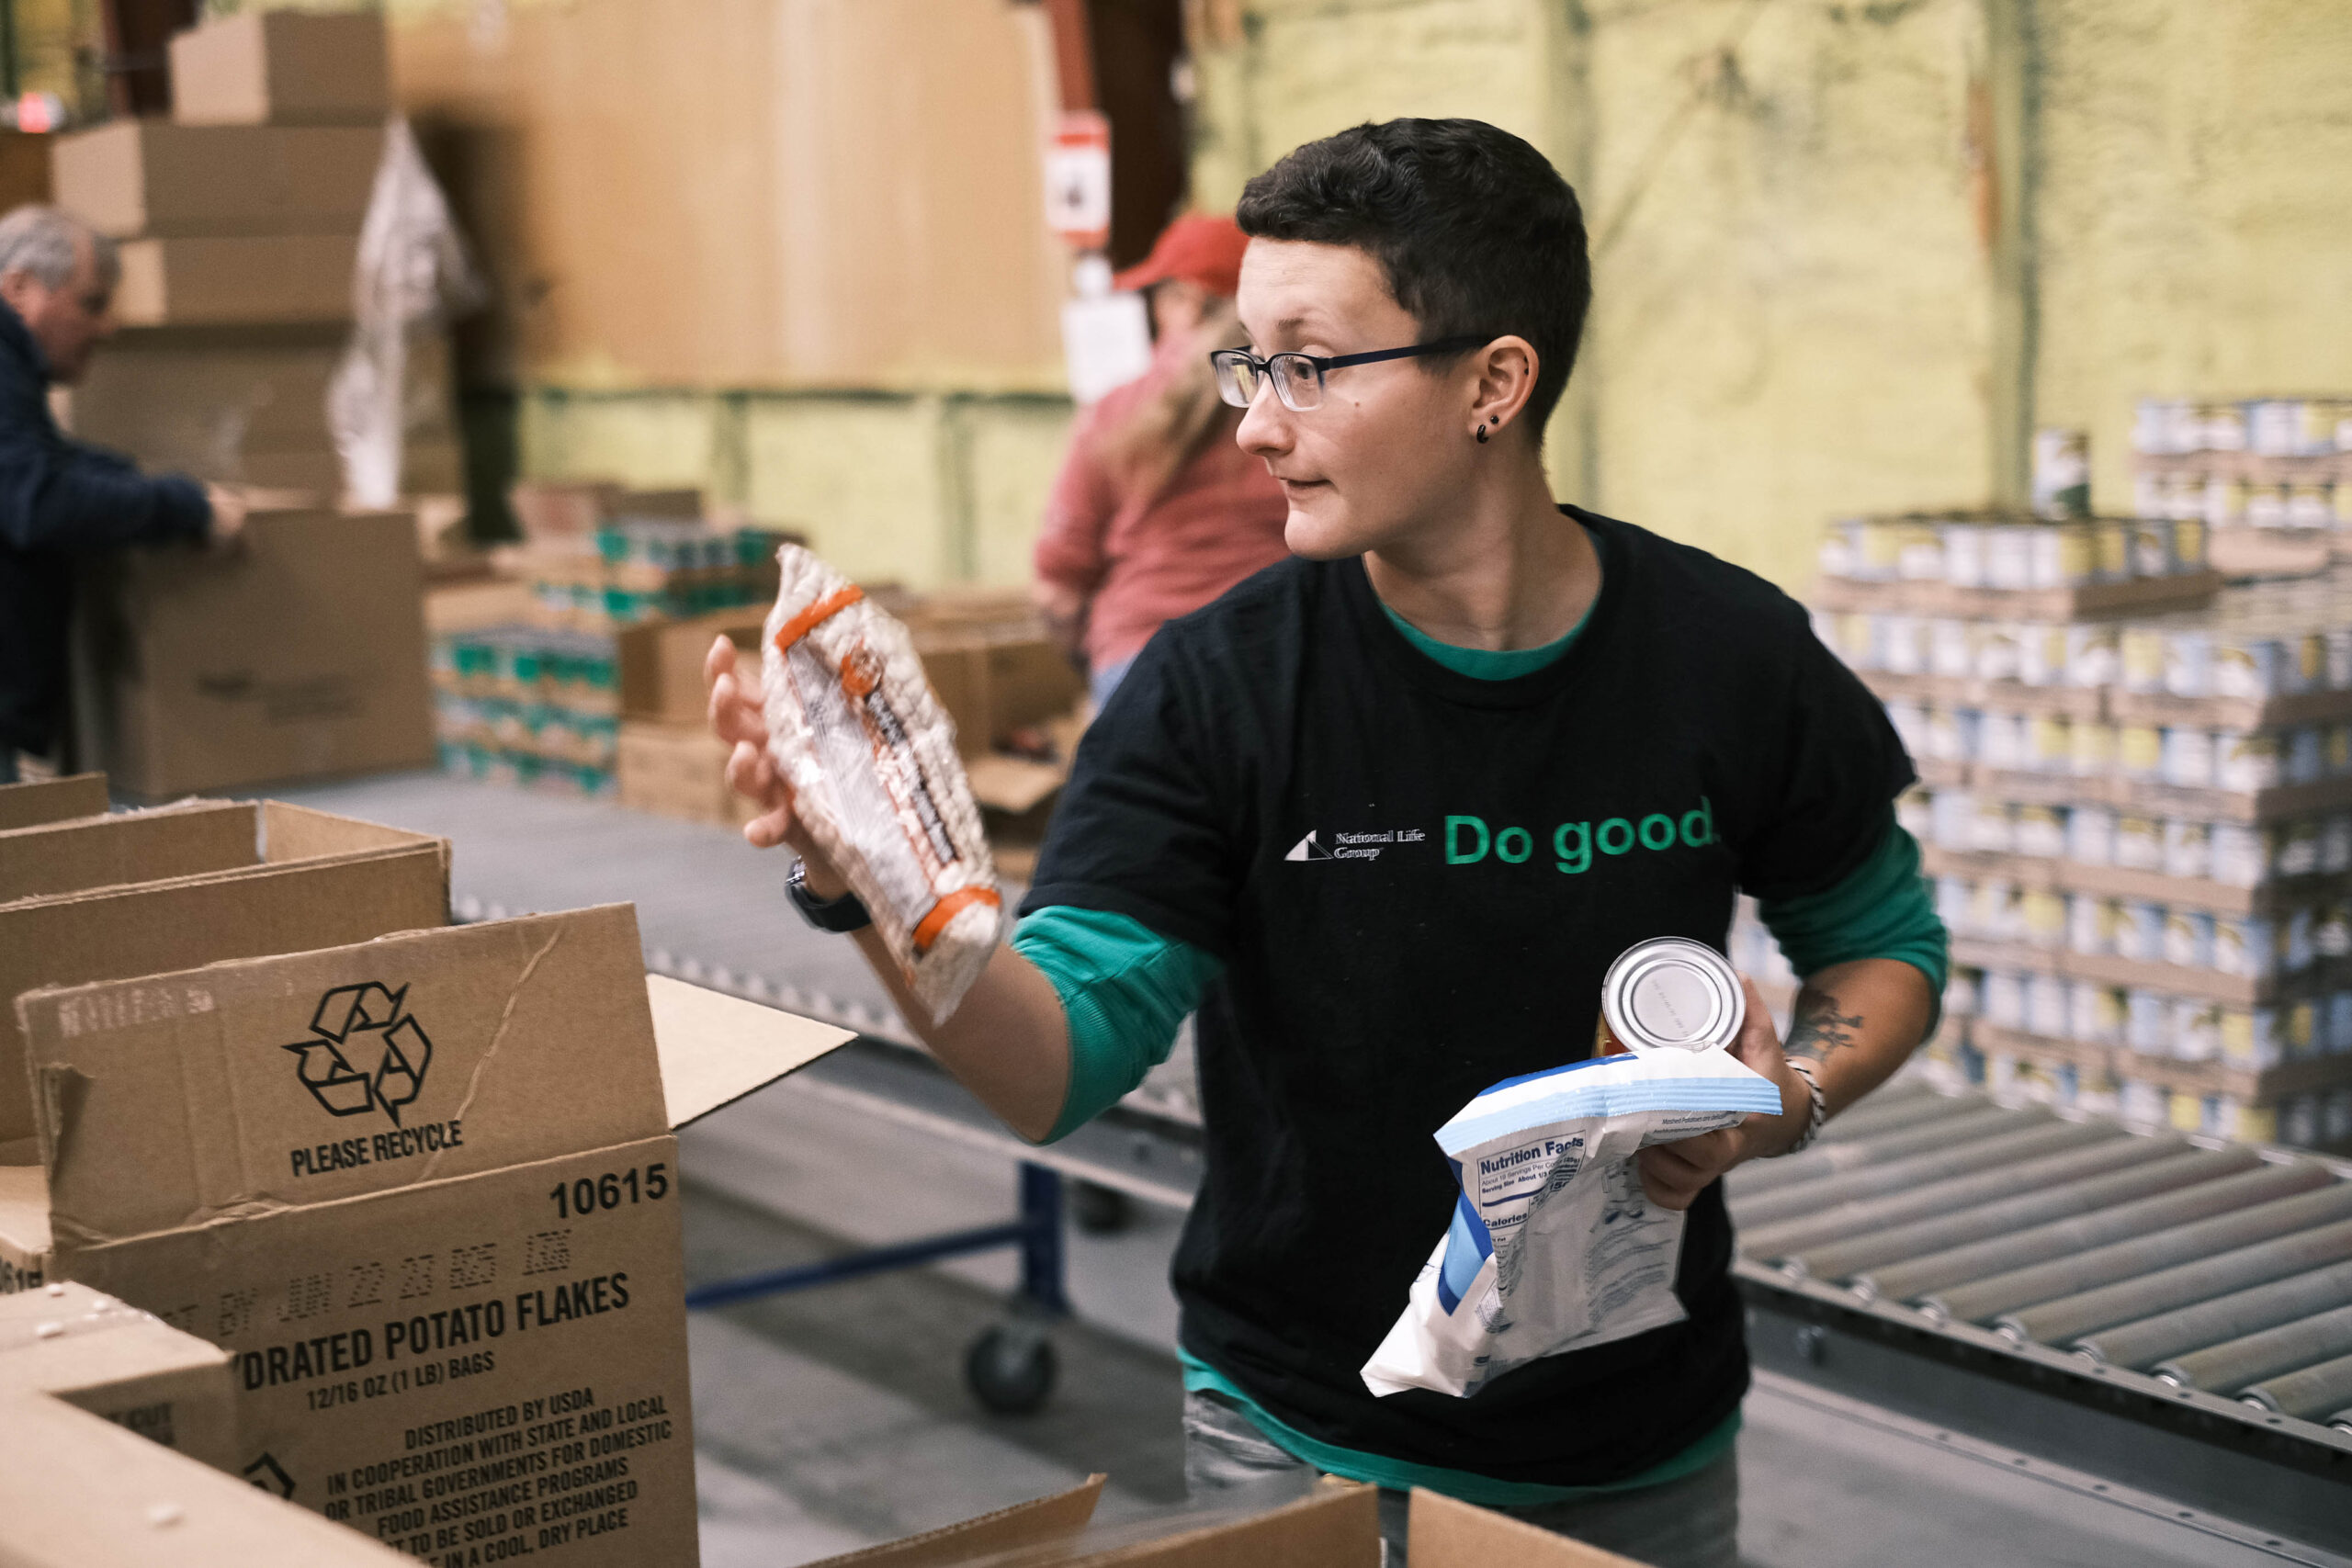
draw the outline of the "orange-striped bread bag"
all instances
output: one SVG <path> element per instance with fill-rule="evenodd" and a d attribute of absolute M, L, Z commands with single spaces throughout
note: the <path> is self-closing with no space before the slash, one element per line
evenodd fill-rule
<path fill-rule="evenodd" d="M 935 1021 L 951 1015 L 999 942 L 1003 909 L 991 857 L 957 749 L 954 723 L 934 698 L 907 629 L 808 550 L 788 544 L 780 550 L 781 592 L 765 626 L 763 682 L 771 758 L 793 791 L 796 810 L 814 839 L 865 906 L 912 992 Z"/>

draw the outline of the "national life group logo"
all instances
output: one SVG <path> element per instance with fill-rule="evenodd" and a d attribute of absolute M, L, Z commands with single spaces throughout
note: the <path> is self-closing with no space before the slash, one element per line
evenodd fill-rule
<path fill-rule="evenodd" d="M 379 1110 L 399 1127 L 401 1110 L 420 1095 L 434 1051 L 428 1035 L 404 1008 L 408 987 L 393 991 L 376 981 L 330 989 L 321 999 L 310 1026 L 312 1038 L 281 1047 L 299 1058 L 298 1078 L 324 1110 L 340 1118 Z"/>

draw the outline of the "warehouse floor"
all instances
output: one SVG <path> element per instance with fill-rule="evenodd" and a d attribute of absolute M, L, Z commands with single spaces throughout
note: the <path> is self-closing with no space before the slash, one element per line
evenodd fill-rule
<path fill-rule="evenodd" d="M 1008 1253 L 759 1301 L 698 1315 L 691 1325 L 705 1562 L 712 1568 L 782 1568 L 988 1510 L 1108 1472 L 1105 1517 L 1175 1507 L 1182 1499 L 1181 1398 L 1165 1272 L 1178 1216 L 1148 1209 L 1120 1235 L 1071 1237 L 1070 1287 L 1080 1319 L 1057 1332 L 1061 1382 L 1045 1412 L 1018 1419 L 984 1414 L 963 1386 L 964 1348 L 995 1320 L 1013 1264 Z M 1786 1381 L 1763 1377 L 1748 1402 L 1742 1440 L 1743 1558 L 1760 1568 L 1958 1562 L 2148 1568 L 2337 1561 L 2289 1548 L 2275 1551 L 2184 1527 L 2150 1506 L 2094 1495 L 2045 1465 L 2022 1473 L 1999 1453 L 1939 1445 L 1932 1432 Z M 283 798 L 452 837 L 459 912 L 476 917 L 619 899 L 636 900 L 650 957 L 763 980 L 809 1010 L 879 1022 L 881 998 L 847 943 L 812 938 L 783 904 L 780 866 L 722 830 L 659 821 L 616 808 L 414 773 L 277 793 Z M 704 1280 L 1010 1216 L 1014 1195 L 1012 1157 L 848 1114 L 786 1080 L 686 1133 L 688 1278 Z"/>

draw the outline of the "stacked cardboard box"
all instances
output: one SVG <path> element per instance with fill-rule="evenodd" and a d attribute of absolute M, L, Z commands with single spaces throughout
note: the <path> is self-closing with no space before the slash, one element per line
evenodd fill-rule
<path fill-rule="evenodd" d="M 92 1406 L 159 1436 L 169 1432 L 253 1485 L 433 1562 L 693 1562 L 695 1529 L 673 1129 L 834 1047 L 845 1034 L 644 973 L 633 912 L 627 906 L 447 928 L 447 850 L 442 841 L 288 807 L 198 803 L 162 812 L 36 820 L 87 803 L 51 785 L 0 789 L 0 820 L 37 819 L 0 835 L 0 867 L 34 894 L 0 904 L 0 1298 L 29 1292 L 30 1307 L 0 1305 L 0 1404 L 11 1389 L 10 1316 L 64 1323 L 52 1286 L 88 1285 L 210 1343 L 175 1351 L 184 1393 L 118 1389 Z M 139 1560 L 44 1551 L 64 1536 L 28 1531 L 27 1456 L 9 1450 L 0 1558 L 44 1562 Z M 135 1343 L 67 1325 L 36 1337 L 87 1357 Z M 234 1369 L 225 1438 L 202 1379 Z M 247 1560 L 329 1561 L 295 1545 Z M 96 1450 L 75 1438 L 60 1450 L 88 1466 Z M 58 1476 L 61 1502 L 93 1477 Z"/>
<path fill-rule="evenodd" d="M 35 1292 L 0 1297 L 0 1559 L 29 1568 L 131 1568 L 163 1559 L 210 1568 L 242 1561 L 389 1566 L 403 1558 L 234 1477 L 236 1456 L 233 1359 L 221 1349 L 88 1287 L 56 1282 Z"/>
<path fill-rule="evenodd" d="M 1025 877 L 1084 723 L 1083 683 L 1022 595 L 968 589 L 922 595 L 877 587 L 873 596 L 909 626 L 934 694 L 956 724 L 976 798 L 981 806 L 1003 871 Z M 622 803 L 652 813 L 724 825 L 741 825 L 750 808 L 729 790 L 722 775 L 728 750 L 707 730 L 703 664 L 715 637 L 728 637 L 739 649 L 739 676 L 748 683 L 757 681 L 764 611 L 718 615 L 630 631 L 620 638 L 619 793 Z"/>
<path fill-rule="evenodd" d="M 407 513 L 342 513 L 318 511 L 254 512 L 249 517 L 243 548 L 231 556 L 189 549 L 128 552 L 93 581 L 76 656 L 77 728 L 87 759 L 109 771 L 121 789 L 152 798 L 286 779 L 431 765 L 434 754 L 417 529 Z"/>
<path fill-rule="evenodd" d="M 2030 1096 L 2208 1134 L 2324 1146 L 2352 1144 L 2352 576 L 2214 588 L 2211 575 L 2186 570 L 2130 581 L 2131 597 L 2099 600 L 2100 583 L 2069 589 L 1921 587 L 1929 541 L 1916 533 L 1893 553 L 1918 552 L 1915 578 L 1824 577 L 1821 634 L 1884 700 L 1924 782 L 1902 804 L 1952 937 L 1956 976 L 1937 1054 L 1951 1072 Z M 1849 570 L 1860 557 L 1849 536 L 1829 561 Z M 2203 533 L 2199 517 L 2169 525 Z"/>
<path fill-rule="evenodd" d="M 211 480 L 337 494 L 343 482 L 324 401 L 352 311 L 356 243 L 382 151 L 389 100 L 381 14 L 274 12 L 239 15 L 187 33 L 174 42 L 175 118 L 119 121 L 59 138 L 52 157 L 56 201 L 121 243 L 122 275 L 115 307 L 126 331 L 100 352 L 70 403 L 75 434 L 150 464 Z M 426 337 L 411 352 L 404 487 L 411 494 L 462 488 L 445 342 Z"/>

